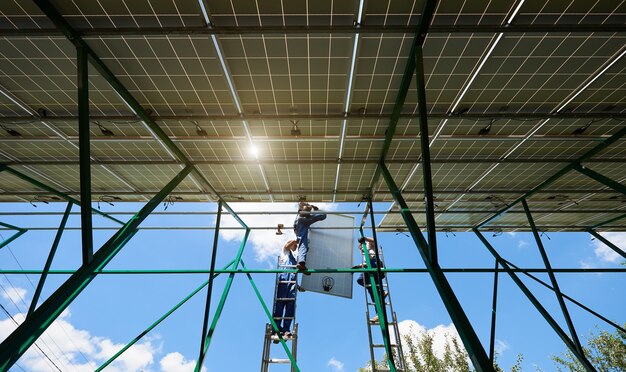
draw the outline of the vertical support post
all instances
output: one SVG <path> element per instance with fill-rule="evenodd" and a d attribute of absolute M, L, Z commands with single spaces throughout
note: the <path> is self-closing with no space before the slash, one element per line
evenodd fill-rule
<path fill-rule="evenodd" d="M 72 203 L 68 202 L 67 206 L 63 215 L 59 228 L 57 232 L 51 248 L 42 273 L 35 291 L 27 315 L 27 317 L 33 313 L 35 309 L 46 279 L 51 265 L 53 260 L 62 235 L 71 211 L 72 207 Z"/>
<path fill-rule="evenodd" d="M 384 296 L 379 296 L 383 292 L 380 287 L 381 283 L 377 284 L 373 273 L 366 273 L 365 276 L 367 277 L 373 292 L 383 339 L 391 371 L 396 371 L 396 367 L 393 352 L 391 349 L 391 340 L 389 332 L 389 328 Z M 378 277 L 380 283 L 382 277 L 382 273 L 380 265 L 380 259 L 378 250 L 379 246 L 377 240 L 373 207 L 371 198 L 368 198 L 368 208 L 370 213 L 370 217 L 372 233 L 372 238 L 374 241 L 374 250 L 376 259 L 378 263 L 376 269 L 376 274 Z M 372 268 L 366 243 L 364 241 L 363 246 L 363 250 L 366 263 L 368 268 Z M 361 236 L 364 237 L 363 231 L 361 227 L 360 232 Z M 400 340 L 395 341 L 400 342 Z"/>
<path fill-rule="evenodd" d="M 120 350 L 108 360 L 95 370 L 95 372 L 99 372 L 105 368 L 116 359 L 123 353 L 138 341 L 179 308 L 201 290 L 209 284 L 209 280 L 207 280 L 203 283 L 177 304 L 156 321 L 143 331 L 130 342 Z M 227 269 L 229 267 L 233 264 L 234 260 L 233 260 L 223 267 L 223 269 Z M 218 274 L 214 274 L 209 278 L 212 279 L 220 275 L 219 273 Z"/>
<path fill-rule="evenodd" d="M 602 236 L 592 229 L 587 229 L 586 231 L 606 245 L 624 258 L 626 259 L 626 253 L 614 244 Z"/>
<path fill-rule="evenodd" d="M 581 356 L 584 356 L 584 351 L 578 337 L 572 321 L 560 290 L 559 286 L 545 250 L 528 206 L 526 199 L 522 199 L 522 203 L 532 231 L 535 240 L 546 268 L 560 307 L 571 335 L 573 341 Z"/>
<path fill-rule="evenodd" d="M 474 232 L 485 246 L 526 296 L 566 345 L 583 365 L 588 371 L 595 371 L 595 369 L 584 355 L 581 354 L 576 346 L 569 337 L 552 317 L 539 301 L 512 270 L 505 260 L 501 257 L 493 247 L 480 232 L 477 228 L 473 228 Z"/>
<path fill-rule="evenodd" d="M 300 370 L 293 355 L 286 344 L 270 311 L 262 297 L 250 273 L 246 272 L 246 274 L 252 287 L 264 310 L 273 328 L 277 333 L 281 344 L 287 355 L 291 363 L 292 369 L 298 372 L 300 372 Z M 241 264 L 244 271 L 247 270 L 245 264 L 242 259 Z"/>
<path fill-rule="evenodd" d="M 0 344 L 0 371 L 8 370 L 20 357 L 88 285 L 95 277 L 100 270 L 108 264 L 138 230 L 137 229 L 142 222 L 158 205 L 192 170 L 192 166 L 188 165 L 159 192 L 94 254 L 93 258 L 87 265 L 83 265 L 68 279 L 11 334 Z"/>
<path fill-rule="evenodd" d="M 215 264 L 219 237 L 219 230 L 221 219 L 222 205 L 222 201 L 218 200 L 217 213 L 212 253 L 210 267 L 210 271 L 208 287 L 203 321 L 203 325 L 198 363 L 201 365 L 203 364 L 205 355 L 204 350 L 204 342 L 207 332 L 209 318 L 211 298 L 213 287 L 213 276 L 215 268 Z"/>
<path fill-rule="evenodd" d="M 15 226 L 0 222 L 0 226 L 2 226 L 6 227 L 10 229 L 17 230 L 17 232 L 8 238 L 0 242 L 0 249 L 6 246 L 15 240 L 28 231 L 27 229 L 20 228 Z"/>
<path fill-rule="evenodd" d="M 496 327 L 497 302 L 498 284 L 498 270 L 499 266 L 497 258 L 495 262 L 494 279 L 493 295 L 492 306 L 491 329 L 490 335 L 490 339 L 489 358 L 493 364 L 494 362 L 494 351 Z"/>
<path fill-rule="evenodd" d="M 422 234 L 405 201 L 400 191 L 384 163 L 380 163 L 379 167 L 391 193 L 399 207 L 402 216 L 423 260 L 437 290 L 454 324 L 474 366 L 478 372 L 487 371 L 494 371 L 494 367 L 491 363 L 470 322 L 443 272 L 437 263 L 432 263 L 429 258 L 428 251 L 428 245 Z"/>
<path fill-rule="evenodd" d="M 416 47 L 415 54 L 416 78 L 420 132 L 420 140 L 422 167 L 424 191 L 424 197 L 426 217 L 428 241 L 429 250 L 428 254 L 432 263 L 436 264 L 438 260 L 437 254 L 436 231 L 434 209 L 434 201 L 432 179 L 430 151 L 426 99 L 423 54 L 422 46 L 421 44 Z"/>
<path fill-rule="evenodd" d="M 92 221 L 91 204 L 91 168 L 90 145 L 89 101 L 88 54 L 82 46 L 77 46 L 77 86 L 78 90 L 79 158 L 80 183 L 81 227 L 82 253 L 83 265 L 86 265 L 92 260 L 93 254 Z"/>
<path fill-rule="evenodd" d="M 223 310 L 224 305 L 229 293 L 235 274 L 231 272 L 227 280 L 221 297 L 217 307 L 210 327 L 204 341 L 204 345 L 202 350 L 202 354 L 205 355 L 210 345 L 215 328 Z M 237 269 L 241 260 L 244 248 L 250 233 L 250 229 L 246 227 L 245 235 L 237 253 L 233 267 Z M 195 367 L 194 371 L 199 372 L 202 366 L 199 359 Z"/>

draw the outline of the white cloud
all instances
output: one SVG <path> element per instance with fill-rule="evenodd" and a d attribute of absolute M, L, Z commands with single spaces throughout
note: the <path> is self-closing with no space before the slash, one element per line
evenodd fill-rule
<path fill-rule="evenodd" d="M 616 252 L 610 248 L 598 239 L 594 239 L 593 243 L 595 247 L 594 252 L 596 256 L 600 261 L 610 263 L 618 263 L 622 257 Z M 623 251 L 626 251 L 626 232 L 608 232 L 599 234 L 615 245 Z"/>
<path fill-rule="evenodd" d="M 159 363 L 162 371 L 167 372 L 188 372 L 194 370 L 196 364 L 196 360 L 186 360 L 184 356 L 177 352 L 169 353 L 161 359 Z M 202 367 L 202 372 L 206 371 L 206 367 Z"/>
<path fill-rule="evenodd" d="M 56 370 L 42 353 L 46 354 L 63 370 L 93 371 L 122 348 L 125 344 L 114 342 L 110 339 L 93 335 L 89 331 L 76 328 L 70 321 L 70 313 L 67 309 L 52 323 L 36 342 L 41 351 L 34 345 L 22 356 L 18 362 L 23 369 L 34 372 Z M 106 368 L 106 372 L 115 372 L 144 371 L 153 369 L 156 355 L 162 353 L 162 347 L 157 335 L 152 337 L 145 337 L 126 351 Z M 188 363 L 194 363 L 194 361 L 186 361 L 180 353 L 170 353 L 161 360 L 160 364 L 168 366 L 179 366 L 179 369 L 169 368 L 163 370 L 172 371 L 180 371 L 187 370 Z M 17 328 L 12 319 L 1 319 L 0 324 L 0 341 L 4 339 Z M 20 325 L 25 319 L 25 313 L 13 314 L 13 319 Z"/>
<path fill-rule="evenodd" d="M 417 344 L 417 341 L 427 333 L 433 337 L 433 350 L 436 355 L 441 358 L 443 357 L 445 349 L 445 345 L 448 338 L 456 338 L 460 345 L 463 345 L 458 333 L 453 324 L 445 325 L 440 324 L 433 328 L 429 329 L 413 320 L 404 320 L 398 324 L 401 337 L 403 343 L 406 336 L 411 337 L 414 343 Z M 404 350 L 408 350 L 407 346 Z"/>
<path fill-rule="evenodd" d="M 518 248 L 520 248 L 520 249 L 528 245 L 529 245 L 529 243 L 523 240 L 519 240 L 518 243 Z"/>
<path fill-rule="evenodd" d="M 505 341 L 504 340 L 496 339 L 495 341 L 494 348 L 495 352 L 500 355 L 502 355 L 502 353 L 510 348 L 509 344 Z"/>
<path fill-rule="evenodd" d="M 505 233 L 513 237 L 516 236 L 517 232 L 511 231 L 509 232 L 507 232 Z"/>
<path fill-rule="evenodd" d="M 327 363 L 327 365 L 333 369 L 335 371 L 340 372 L 344 371 L 344 363 L 338 360 L 334 357 L 332 357 Z"/>
<path fill-rule="evenodd" d="M 7 300 L 9 300 L 14 303 L 21 303 L 26 297 L 27 292 L 25 289 L 11 286 L 11 287 L 2 292 L 2 297 Z"/>
<path fill-rule="evenodd" d="M 259 214 L 251 215 L 243 214 L 239 217 L 250 227 L 275 227 L 279 224 L 284 224 L 283 235 L 276 235 L 276 229 L 252 230 L 248 239 L 248 245 L 251 245 L 255 252 L 257 260 L 262 261 L 274 258 L 279 255 L 280 251 L 287 240 L 294 238 L 293 229 L 293 222 L 295 218 L 297 210 L 297 203 L 231 203 L 230 206 L 237 212 L 265 211 L 270 212 L 279 212 L 294 211 L 290 214 Z M 235 241 L 239 242 L 243 240 L 245 232 L 242 228 L 241 230 L 220 230 L 221 237 L 229 241 Z M 239 227 L 240 225 L 229 213 L 223 211 L 220 227 Z M 336 205 L 327 203 L 314 203 L 322 210 L 331 211 L 336 209 Z"/>

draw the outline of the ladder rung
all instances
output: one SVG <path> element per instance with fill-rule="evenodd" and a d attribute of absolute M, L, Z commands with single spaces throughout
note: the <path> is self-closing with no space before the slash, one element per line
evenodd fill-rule
<path fill-rule="evenodd" d="M 372 347 L 383 348 L 386 346 L 383 344 L 372 344 Z M 398 345 L 396 344 L 391 344 L 390 347 L 392 348 L 396 347 L 397 349 Z"/>
<path fill-rule="evenodd" d="M 296 318 L 294 317 L 273 317 L 273 319 L 290 319 L 292 320 Z"/>
<path fill-rule="evenodd" d="M 288 281 L 278 281 L 278 283 L 296 283 L 296 281 L 290 281 L 286 280 Z"/>
<path fill-rule="evenodd" d="M 276 300 L 283 301 L 295 301 L 295 298 L 276 298 Z"/>
<path fill-rule="evenodd" d="M 289 364 L 292 362 L 288 359 L 269 359 L 269 363 L 285 364 Z"/>

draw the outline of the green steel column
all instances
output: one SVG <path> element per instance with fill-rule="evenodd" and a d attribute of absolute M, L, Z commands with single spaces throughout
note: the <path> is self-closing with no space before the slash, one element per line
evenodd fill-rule
<path fill-rule="evenodd" d="M 438 262 L 437 254 L 436 231 L 434 208 L 434 200 L 432 180 L 428 122 L 425 86 L 423 54 L 422 45 L 418 45 L 415 52 L 416 78 L 420 132 L 421 159 L 425 200 L 425 206 L 429 252 L 430 259 L 433 264 Z"/>
<path fill-rule="evenodd" d="M 213 276 L 215 268 L 215 264 L 219 237 L 219 230 L 221 218 L 222 204 L 221 200 L 218 200 L 217 213 L 214 235 L 213 247 L 210 265 L 209 283 L 208 286 L 203 323 L 203 327 L 201 337 L 199 359 L 198 357 L 198 362 L 201 366 L 203 364 L 205 355 L 204 350 L 204 342 L 207 332 L 209 318 L 211 298 L 213 287 Z"/>
<path fill-rule="evenodd" d="M 58 230 L 54 240 L 43 270 L 42 274 L 40 278 L 32 299 L 27 315 L 27 317 L 33 313 L 35 309 L 46 279 L 52 262 L 53 260 L 62 235 L 70 213 L 72 207 L 72 203 L 68 202 L 66 209 L 63 216 Z"/>
<path fill-rule="evenodd" d="M 77 78 L 78 100 L 79 167 L 80 179 L 81 227 L 82 253 L 83 265 L 88 264 L 92 260 L 93 254 L 92 222 L 91 203 L 91 172 L 90 139 L 89 104 L 88 54 L 82 46 L 77 46 Z"/>
<path fill-rule="evenodd" d="M 206 339 L 204 341 L 204 346 L 201 353 L 205 355 L 210 345 L 215 328 L 223 310 L 224 305 L 229 293 L 235 274 L 231 273 L 227 280 L 221 297 L 216 310 L 214 314 L 212 322 L 210 327 L 206 335 Z M 245 245 L 249 236 L 251 230 L 247 228 L 242 242 L 236 255 L 234 266 L 235 269 L 238 268 Z M 202 365 L 199 359 L 194 370 L 196 372 L 200 372 Z"/>
<path fill-rule="evenodd" d="M 369 283 L 371 286 L 374 297 L 382 335 L 391 370 L 395 372 L 397 368 L 395 364 L 393 353 L 391 349 L 391 340 L 389 332 L 388 320 L 385 303 L 384 294 L 381 299 L 380 293 L 385 293 L 381 289 L 380 285 L 377 285 L 374 275 L 370 273 L 364 274 L 368 279 Z M 379 257 L 377 237 L 376 233 L 374 213 L 371 198 L 368 198 L 368 206 L 370 217 L 372 232 L 372 237 L 374 241 L 374 246 L 375 256 L 378 263 L 381 262 Z M 372 268 L 366 242 L 363 242 L 363 250 L 366 263 L 368 268 Z M 377 278 L 382 278 L 382 273 L 380 264 L 377 264 L 376 271 Z M 364 237 L 363 230 L 361 227 L 360 232 L 361 237 Z M 400 340 L 395 341 L 400 342 Z"/>
<path fill-rule="evenodd" d="M 382 162 L 379 166 L 382 171 L 383 176 L 396 202 L 400 208 L 401 214 L 414 241 L 439 294 L 454 324 L 475 368 L 478 372 L 485 371 L 494 371 L 494 368 L 489 359 L 472 326 L 442 270 L 437 263 L 431 263 L 429 259 L 428 250 L 428 245 L 421 232 L 394 180 L 385 165 Z"/>
<path fill-rule="evenodd" d="M 119 251 L 137 231 L 137 228 L 143 221 L 158 205 L 191 171 L 191 167 L 187 166 L 156 195 L 95 253 L 90 263 L 82 266 L 67 280 L 10 335 L 0 344 L 0 372 L 9 369 L 49 326 L 69 305 L 96 276 L 97 272 L 103 268 Z"/>
<path fill-rule="evenodd" d="M 610 248 L 614 250 L 617 254 L 621 255 L 622 257 L 626 259 L 626 253 L 614 244 L 596 232 L 592 229 L 587 229 L 586 231 L 592 235 Z"/>
<path fill-rule="evenodd" d="M 536 227 L 526 200 L 522 198 L 522 203 L 534 237 L 538 248 L 545 266 L 548 271 L 548 274 L 562 312 L 574 343 L 578 349 L 580 354 L 584 356 L 584 351 L 578 337 L 574 326 L 565 303 L 559 287 L 558 282 L 553 271 L 548 257 Z"/>
<path fill-rule="evenodd" d="M 287 355 L 291 363 L 292 368 L 296 370 L 294 371 L 301 372 L 294 357 L 293 356 L 281 334 L 275 321 L 271 313 L 259 291 L 254 281 L 249 273 L 246 273 L 250 283 L 266 314 L 274 330 L 278 336 L 281 344 Z M 241 264 L 243 269 L 247 270 L 245 264 L 242 259 Z M 295 336 L 298 337 L 298 335 Z"/>
<path fill-rule="evenodd" d="M 609 178 L 586 167 L 579 164 L 574 165 L 575 170 L 611 188 L 616 191 L 626 195 L 626 186 L 623 185 Z"/>
<path fill-rule="evenodd" d="M 3 164 L 0 164 L 2 166 L 4 166 L 6 171 L 15 176 L 39 188 L 73 203 L 79 206 L 81 205 L 80 201 L 67 195 L 40 182 L 26 175 Z M 124 222 L 113 217 L 107 214 L 102 212 L 95 208 L 91 208 L 92 212 L 100 215 L 124 226 Z"/>
<path fill-rule="evenodd" d="M 497 301 L 498 285 L 498 261 L 497 258 L 495 263 L 494 278 L 493 296 L 492 303 L 492 309 L 491 326 L 490 339 L 489 358 L 493 364 L 494 362 L 494 351 L 496 328 Z"/>
<path fill-rule="evenodd" d="M 8 238 L 0 242 L 0 249 L 6 246 L 15 240 L 28 231 L 28 229 L 21 228 L 8 224 L 0 222 L 0 226 L 3 226 L 13 230 L 17 230 L 17 232 Z"/>
<path fill-rule="evenodd" d="M 506 262 L 497 252 L 480 232 L 477 228 L 473 228 L 473 230 L 480 240 L 496 259 L 526 296 L 549 324 L 566 345 L 588 371 L 597 371 L 589 362 L 585 356 L 580 354 L 579 350 L 569 337 L 541 304 L 540 302 L 524 284 L 515 273 L 514 273 Z"/>
<path fill-rule="evenodd" d="M 201 290 L 209 284 L 209 280 L 207 280 L 203 283 L 177 304 L 147 328 L 138 335 L 109 359 L 94 371 L 98 372 L 106 367 L 116 359 L 129 348 L 137 342 L 144 336 L 148 333 L 164 320 L 168 317 Z M 223 269 L 227 269 L 229 267 L 233 264 L 234 260 L 233 260 L 223 267 Z M 214 274 L 209 278 L 212 279 L 221 274 Z"/>

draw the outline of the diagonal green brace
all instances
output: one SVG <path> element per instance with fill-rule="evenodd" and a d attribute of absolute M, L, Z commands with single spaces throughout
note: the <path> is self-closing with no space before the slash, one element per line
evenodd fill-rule
<path fill-rule="evenodd" d="M 109 365 L 123 353 L 132 346 L 173 313 L 190 299 L 196 294 L 209 284 L 209 280 L 207 280 L 199 286 L 187 296 L 183 299 L 147 328 L 138 335 L 108 360 L 95 370 L 95 372 L 99 372 Z M 224 269 L 229 268 L 234 262 L 234 259 L 222 268 Z M 221 274 L 218 273 L 211 276 L 211 278 L 215 278 Z"/>
<path fill-rule="evenodd" d="M 548 274 L 553 288 L 567 325 L 573 342 L 578 350 L 580 355 L 584 356 L 584 351 L 581 344 L 565 303 L 557 281 L 548 257 L 538 232 L 528 205 L 526 200 L 522 198 L 522 203 L 530 226 L 539 251 L 545 266 L 548 271 Z"/>
<path fill-rule="evenodd" d="M 626 252 L 625 252 L 614 244 L 592 229 L 587 229 L 586 231 L 592 235 L 606 245 L 624 258 L 626 259 Z"/>
<path fill-rule="evenodd" d="M 235 274 L 231 273 L 227 280 L 221 297 L 213 317 L 212 322 L 207 334 L 205 335 L 204 346 L 202 350 L 202 354 L 205 355 L 208 350 L 216 327 L 222 312 L 232 284 Z M 237 268 L 241 260 L 241 257 L 251 230 L 246 227 L 245 235 L 234 260 L 234 267 Z M 194 369 L 195 372 L 199 372 L 201 369 L 200 357 Z M 205 358 L 201 356 L 203 360 Z"/>
<path fill-rule="evenodd" d="M 13 230 L 17 230 L 18 231 L 8 238 L 0 242 L 0 249 L 6 246 L 15 240 L 28 231 L 27 229 L 20 228 L 12 225 L 0 222 L 0 225 Z"/>
<path fill-rule="evenodd" d="M 274 319 L 260 293 L 252 277 L 249 273 L 246 273 L 250 283 L 253 287 L 254 291 L 271 323 L 273 329 L 279 337 L 280 342 L 288 357 L 291 363 L 292 368 L 296 371 L 301 372 L 294 357 L 293 356 L 279 330 L 277 325 L 274 320 Z M 242 259 L 241 264 L 243 269 L 247 270 L 245 264 Z M 296 337 L 300 337 L 297 334 Z"/>
<path fill-rule="evenodd" d="M 454 324 L 475 368 L 478 372 L 485 371 L 494 371 L 494 368 L 485 351 L 479 339 L 442 270 L 437 263 L 432 263 L 429 258 L 428 249 L 428 245 L 402 195 L 385 164 L 381 163 L 379 167 L 391 193 L 394 199 L 400 208 L 401 214 L 414 241 L 439 294 Z"/>
<path fill-rule="evenodd" d="M 544 318 L 566 345 L 588 371 L 595 371 L 595 369 L 589 362 L 584 355 L 579 355 L 578 349 L 569 337 L 539 301 L 512 270 L 505 260 L 501 257 L 493 247 L 480 232 L 477 228 L 473 228 L 474 232 L 485 246 L 517 285 Z"/>
<path fill-rule="evenodd" d="M 27 317 L 31 315 L 34 312 L 50 268 L 53 260 L 62 235 L 64 231 L 72 207 L 72 203 L 68 202 L 66 209 L 64 213 L 58 230 L 54 240 L 44 267 L 42 274 L 40 278 L 32 299 L 27 315 Z"/>
<path fill-rule="evenodd" d="M 176 187 L 191 172 L 191 167 L 187 166 L 158 193 L 95 253 L 91 262 L 82 266 L 68 279 L 36 310 L 10 335 L 0 344 L 0 372 L 9 369 L 21 356 L 70 304 L 95 277 L 98 271 L 105 267 L 137 231 L 139 226 L 167 195 L 173 191 Z"/>
<path fill-rule="evenodd" d="M 575 164 L 574 167 L 575 170 L 595 180 L 624 195 L 626 195 L 626 186 L 623 185 L 605 176 L 586 167 L 579 164 Z"/>

